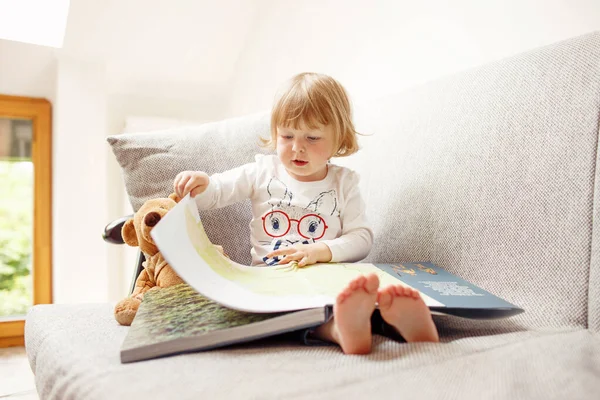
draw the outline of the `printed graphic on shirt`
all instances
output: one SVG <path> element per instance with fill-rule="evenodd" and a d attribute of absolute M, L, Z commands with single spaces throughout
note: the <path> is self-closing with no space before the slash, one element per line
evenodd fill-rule
<path fill-rule="evenodd" d="M 324 216 L 330 216 L 339 217 L 340 213 L 338 207 L 337 194 L 334 189 L 320 193 L 304 207 L 292 204 L 293 194 L 286 185 L 274 176 L 267 186 L 269 197 L 268 203 L 272 208 L 262 217 L 264 233 L 273 239 L 268 243 L 273 251 L 284 247 L 291 246 L 298 243 L 307 244 L 313 243 L 323 237 L 328 228 Z M 264 257 L 263 261 L 268 265 L 275 265 L 280 261 L 280 257 L 270 258 Z"/>

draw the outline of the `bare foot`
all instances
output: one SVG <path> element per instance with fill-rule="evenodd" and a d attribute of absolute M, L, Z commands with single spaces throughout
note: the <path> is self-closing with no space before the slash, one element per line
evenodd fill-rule
<path fill-rule="evenodd" d="M 407 342 L 439 342 L 438 332 L 432 319 L 430 311 L 420 296 L 418 291 L 412 288 L 401 285 L 392 285 L 378 291 L 377 300 L 382 318 L 399 332 Z"/>
<path fill-rule="evenodd" d="M 362 275 L 352 280 L 344 290 L 337 296 L 334 308 L 334 318 L 314 331 L 316 336 L 339 344 L 345 354 L 366 354 L 370 352 L 372 343 L 371 322 L 371 316 L 375 308 L 375 302 L 379 285 L 379 279 L 375 273 L 364 276 Z"/>

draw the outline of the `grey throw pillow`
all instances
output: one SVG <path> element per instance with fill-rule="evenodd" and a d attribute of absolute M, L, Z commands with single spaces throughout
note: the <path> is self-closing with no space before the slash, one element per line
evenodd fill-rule
<path fill-rule="evenodd" d="M 269 137 L 269 117 L 266 113 L 248 116 L 194 126 L 141 133 L 132 133 L 110 136 L 106 138 L 122 170 L 128 196 L 134 210 L 138 209 L 148 199 L 166 196 L 172 192 L 172 183 L 178 173 L 185 170 L 202 170 L 210 174 L 223 171 L 253 161 L 255 154 L 268 152 L 260 146 L 259 137 Z"/>
<path fill-rule="evenodd" d="M 253 161 L 255 154 L 270 152 L 260 145 L 260 137 L 269 137 L 270 125 L 269 112 L 195 126 L 143 133 L 132 133 L 110 136 L 107 140 L 122 170 L 127 193 L 133 209 L 137 210 L 148 199 L 167 196 L 173 192 L 173 180 L 178 173 L 185 170 L 201 170 L 211 174 L 229 169 Z M 250 263 L 249 223 L 251 218 L 250 205 L 248 201 L 218 210 L 207 211 L 202 213 L 203 224 L 212 242 L 223 245 L 229 256 L 236 261 L 246 264 Z"/>

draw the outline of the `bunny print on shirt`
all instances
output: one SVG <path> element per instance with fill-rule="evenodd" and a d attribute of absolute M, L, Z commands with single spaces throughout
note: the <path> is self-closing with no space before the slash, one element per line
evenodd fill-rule
<path fill-rule="evenodd" d="M 340 214 L 338 203 L 337 194 L 334 189 L 320 193 L 304 207 L 293 204 L 294 195 L 286 185 L 277 178 L 273 177 L 267 185 L 270 209 L 262 218 L 262 225 L 264 233 L 271 238 L 270 245 L 271 250 L 276 250 L 280 248 L 294 245 L 299 243 L 306 244 L 314 243 L 323 237 L 328 228 L 326 220 L 331 217 L 339 218 Z M 268 265 L 275 265 L 280 261 L 280 257 L 270 258 L 264 257 L 263 261 Z M 260 243 L 266 246 L 270 243 Z"/>

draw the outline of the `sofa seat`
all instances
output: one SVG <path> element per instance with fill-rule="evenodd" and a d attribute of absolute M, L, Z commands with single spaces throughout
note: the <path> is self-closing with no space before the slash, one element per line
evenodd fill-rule
<path fill-rule="evenodd" d="M 136 399 L 142 393 L 151 393 L 154 399 L 240 398 L 249 399 L 291 399 L 295 398 L 332 399 L 371 398 L 376 395 L 390 397 L 486 399 L 491 398 L 595 398 L 600 392 L 600 338 L 586 329 L 568 327 L 548 330 L 518 330 L 513 332 L 497 333 L 478 330 L 485 323 L 449 317 L 435 317 L 442 334 L 442 343 L 413 344 L 399 343 L 380 336 L 375 336 L 373 352 L 366 356 L 346 356 L 335 346 L 306 346 L 281 338 L 216 350 L 182 355 L 122 365 L 119 360 L 120 346 L 128 330 L 114 321 L 112 304 L 85 304 L 81 305 L 40 305 L 33 307 L 27 318 L 26 331 L 27 349 L 41 399 Z M 468 336 L 465 330 L 452 326 L 453 322 L 465 326 L 471 324 L 476 336 Z"/>

